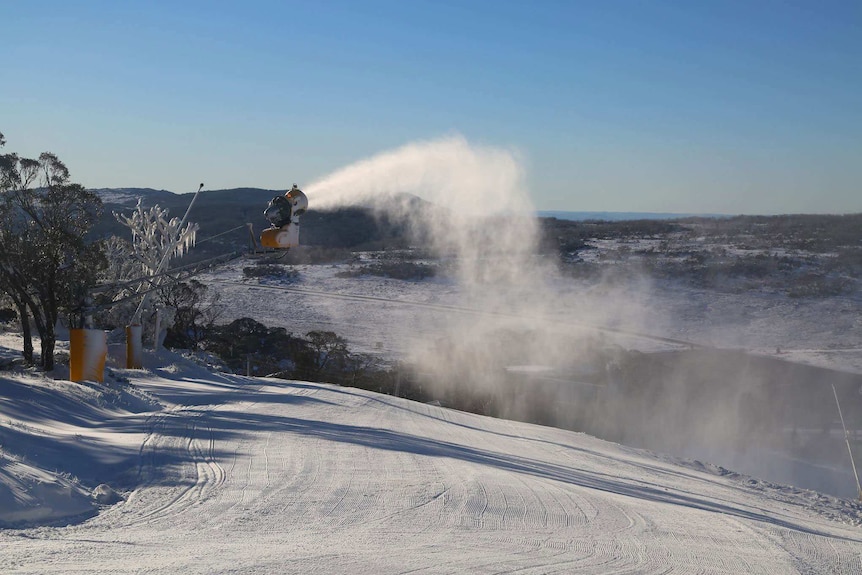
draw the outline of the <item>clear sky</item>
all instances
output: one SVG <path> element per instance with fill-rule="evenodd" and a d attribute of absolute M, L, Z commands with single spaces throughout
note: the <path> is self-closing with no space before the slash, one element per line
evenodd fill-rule
<path fill-rule="evenodd" d="M 0 130 L 9 142 L 5 150 L 31 156 L 50 149 L 68 164 L 74 180 L 90 187 L 155 187 L 180 193 L 194 191 L 202 180 L 208 189 L 248 186 L 281 189 L 313 181 L 351 162 L 407 143 L 459 134 L 474 143 L 514 150 L 523 160 L 532 197 L 538 209 L 723 213 L 862 212 L 862 4 L 861 0 L 800 2 L 760 0 L 600 1 L 409 0 L 281 1 L 29 1 L 0 3 L 0 31 L 4 56 L 0 71 Z"/>

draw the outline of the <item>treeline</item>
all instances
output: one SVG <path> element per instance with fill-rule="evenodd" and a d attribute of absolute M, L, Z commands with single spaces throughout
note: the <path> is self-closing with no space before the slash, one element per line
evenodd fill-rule
<path fill-rule="evenodd" d="M 420 401 L 431 401 L 431 396 L 422 389 L 412 371 L 400 364 L 388 365 L 375 356 L 350 351 L 346 341 L 334 332 L 317 330 L 298 336 L 281 327 L 270 327 L 250 318 L 240 318 L 227 324 L 191 325 L 180 320 L 169 330 L 165 345 L 175 348 L 189 348 L 208 353 L 215 361 L 212 367 L 234 373 L 260 377 L 269 377 L 338 384 Z M 188 310 L 180 310 L 178 317 L 192 317 Z"/>

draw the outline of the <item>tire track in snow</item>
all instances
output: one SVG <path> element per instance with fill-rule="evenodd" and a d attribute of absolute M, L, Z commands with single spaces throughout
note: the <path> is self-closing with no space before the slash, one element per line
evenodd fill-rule
<path fill-rule="evenodd" d="M 125 523 L 124 526 L 132 526 L 156 520 L 170 514 L 169 509 L 183 500 L 189 492 L 193 490 L 200 480 L 199 470 L 194 455 L 189 448 L 191 439 L 188 435 L 190 424 L 184 423 L 185 433 L 181 434 L 173 432 L 177 427 L 168 427 L 169 423 L 175 423 L 179 416 L 180 410 L 174 410 L 161 419 L 159 427 L 162 431 L 158 433 L 154 432 L 148 443 L 150 455 L 146 473 L 149 478 L 143 485 L 136 490 L 138 505 L 143 505 L 142 509 L 134 511 L 135 517 Z M 174 465 L 181 478 L 172 485 L 167 485 L 156 475 L 155 470 L 163 466 L 158 457 L 168 457 L 164 453 L 173 452 L 179 454 L 178 445 L 184 445 L 188 456 L 188 461 L 179 461 Z M 155 498 L 153 504 L 145 500 Z M 127 501 L 123 507 L 128 506 L 131 501 Z M 194 478 L 189 469 L 194 469 Z"/>
<path fill-rule="evenodd" d="M 129 526 L 167 519 L 179 515 L 198 503 L 207 499 L 211 491 L 225 483 L 226 473 L 215 457 L 215 431 L 205 421 L 209 410 L 201 409 L 192 410 L 174 409 L 156 418 L 158 422 L 142 444 L 140 451 L 142 458 L 139 475 L 144 481 L 121 507 L 125 513 L 134 515 L 123 523 Z M 163 460 L 176 459 L 170 468 L 179 471 L 180 480 L 171 485 L 166 485 L 157 472 L 163 464 Z"/>
<path fill-rule="evenodd" d="M 590 564 L 590 557 L 598 557 L 592 562 L 642 572 L 665 571 L 669 568 L 661 553 L 655 557 L 646 552 L 644 546 L 631 543 L 619 543 L 617 539 L 636 541 L 655 529 L 643 515 L 624 504 L 605 501 L 605 494 L 589 497 L 591 490 L 551 480 L 527 480 L 523 473 L 491 468 L 463 484 L 464 497 L 459 512 L 459 525 L 494 535 L 501 547 L 520 549 L 519 554 L 536 558 L 526 560 L 509 558 L 503 563 L 522 562 L 525 566 L 510 570 L 530 570 L 541 564 L 543 573 L 555 565 L 554 570 L 563 571 L 573 564 Z M 548 530 L 564 528 L 583 530 L 590 527 L 590 522 L 596 522 L 596 527 L 609 528 L 620 536 L 604 542 L 575 559 L 571 559 L 572 546 L 559 542 L 548 547 Z M 453 444 L 475 445 L 477 435 L 482 433 L 482 429 L 471 429 L 468 423 L 460 421 L 468 415 L 441 408 L 416 406 L 438 423 L 426 423 L 446 428 L 442 434 Z M 501 561 L 495 559 L 487 563 L 470 563 L 471 570 L 486 567 L 491 571 L 500 570 Z M 563 510 L 552 525 L 550 505 Z M 515 424 L 510 423 L 513 437 L 524 431 Z M 414 434 L 425 435 L 420 428 Z M 560 449 L 554 449 L 558 458 Z"/>
<path fill-rule="evenodd" d="M 195 471 L 195 478 L 186 488 L 182 489 L 165 503 L 144 514 L 139 518 L 138 522 L 147 522 L 166 518 L 171 519 L 183 512 L 199 497 L 203 490 L 204 485 L 209 479 L 209 474 L 202 470 L 202 464 L 200 460 L 200 452 L 194 444 L 195 423 L 188 423 L 186 427 L 187 436 L 185 446 Z"/>
<path fill-rule="evenodd" d="M 297 474 L 287 474 L 288 462 L 292 460 L 282 447 L 272 448 L 272 440 L 280 431 L 276 428 L 259 430 L 256 440 L 238 439 L 237 450 L 242 453 L 243 467 L 234 466 L 231 471 L 231 487 L 225 491 L 219 508 L 214 511 L 220 518 L 217 528 L 221 529 L 235 523 L 266 523 L 266 518 L 285 511 L 291 500 L 289 489 L 297 479 Z M 309 396 L 319 393 L 319 389 L 291 384 L 282 380 L 274 380 L 260 385 L 258 392 L 276 395 Z M 273 404 L 265 401 L 253 402 L 241 402 L 242 411 L 265 419 L 277 415 L 273 410 Z M 313 462 L 315 458 L 292 459 L 298 461 Z M 296 447 L 303 450 L 306 442 L 302 442 Z"/>

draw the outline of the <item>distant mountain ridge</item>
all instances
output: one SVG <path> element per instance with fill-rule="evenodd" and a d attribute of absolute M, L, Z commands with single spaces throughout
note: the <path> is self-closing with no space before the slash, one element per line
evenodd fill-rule
<path fill-rule="evenodd" d="M 121 206 L 134 207 L 139 197 L 146 207 L 156 203 L 174 212 L 175 208 L 188 205 L 194 192 L 178 194 L 165 190 L 131 187 L 133 188 L 100 188 L 91 190 L 99 195 L 106 206 Z M 695 217 L 729 217 L 723 214 L 700 213 L 586 211 L 541 210 L 536 212 L 536 217 L 576 221 L 596 220 L 611 221 L 676 219 Z M 277 190 L 247 187 L 237 188 L 202 191 L 198 202 L 213 202 L 233 204 L 257 203 L 262 211 L 272 196 L 283 194 L 286 190 Z"/>
<path fill-rule="evenodd" d="M 190 192 L 179 194 L 165 190 L 131 187 L 133 188 L 96 188 L 92 189 L 102 200 L 105 205 L 135 206 L 139 198 L 143 200 L 143 205 L 150 206 L 156 203 L 163 207 L 171 208 L 180 205 L 188 205 L 194 192 Z M 283 194 L 286 190 L 271 190 L 256 188 L 235 188 L 231 189 L 211 190 L 203 189 L 199 201 L 207 199 L 221 202 L 225 201 L 232 202 L 260 201 L 264 197 L 266 202 L 275 195 Z"/>
<path fill-rule="evenodd" d="M 158 190 L 150 188 L 96 188 L 90 190 L 99 196 L 104 204 L 114 204 L 125 205 L 130 203 L 133 207 L 136 203 L 138 198 L 157 199 L 161 200 L 178 195 L 166 190 Z"/>
<path fill-rule="evenodd" d="M 190 220 L 199 224 L 197 255 L 204 257 L 231 250 L 250 249 L 251 240 L 246 224 L 251 223 L 255 236 L 270 225 L 263 216 L 263 211 L 272 197 L 283 194 L 285 190 L 244 187 L 218 190 L 202 190 L 191 213 Z M 408 240 L 406 223 L 398 216 L 388 216 L 376 213 L 369 207 L 347 207 L 329 211 L 316 211 L 312 203 L 302 222 L 302 245 L 327 248 L 374 249 L 404 245 Z M 101 197 L 105 208 L 103 217 L 92 233 L 97 237 L 115 235 L 126 237 L 129 231 L 115 220 L 112 212 L 129 213 L 140 199 L 145 208 L 156 204 L 168 210 L 171 217 L 181 217 L 189 206 L 195 192 L 177 194 L 169 191 L 150 188 L 129 187 L 125 188 L 100 188 L 92 190 Z M 696 214 L 651 213 L 641 212 L 595 212 L 539 211 L 535 216 L 545 219 L 546 225 L 557 230 L 553 223 L 593 221 L 620 222 L 639 220 L 669 220 L 690 217 Z M 403 194 L 401 212 L 440 208 L 411 194 Z M 214 241 L 204 241 L 212 236 Z"/>

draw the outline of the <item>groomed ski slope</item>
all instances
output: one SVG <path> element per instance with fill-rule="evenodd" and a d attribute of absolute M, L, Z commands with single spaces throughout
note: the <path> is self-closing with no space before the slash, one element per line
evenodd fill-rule
<path fill-rule="evenodd" d="M 167 407 L 105 428 L 122 429 L 139 439 L 136 488 L 124 494 L 127 499 L 74 526 L 0 530 L 0 573 L 606 573 L 862 573 L 862 529 L 848 502 L 786 487 L 770 485 L 698 462 L 679 462 L 568 431 L 484 417 L 349 388 L 210 373 L 178 357 L 166 353 L 147 370 L 126 372 L 132 383 L 159 398 Z"/>

